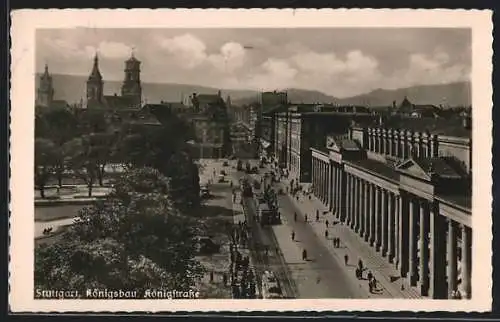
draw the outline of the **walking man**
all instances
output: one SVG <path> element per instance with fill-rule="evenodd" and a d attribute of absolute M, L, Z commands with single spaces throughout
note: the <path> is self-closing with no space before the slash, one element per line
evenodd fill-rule
<path fill-rule="evenodd" d="M 348 264 L 349 257 L 346 253 L 344 256 L 345 265 L 347 266 Z"/>
<path fill-rule="evenodd" d="M 302 253 L 302 258 L 304 261 L 307 260 L 307 252 L 305 248 Z"/>
<path fill-rule="evenodd" d="M 330 227 L 329 226 L 329 222 L 327 219 L 325 222 L 326 228 Z"/>
<path fill-rule="evenodd" d="M 319 210 L 316 210 L 316 221 L 319 221 Z"/>
<path fill-rule="evenodd" d="M 306 222 L 307 224 L 308 218 L 307 214 L 306 213 L 304 217 L 304 222 Z"/>
<path fill-rule="evenodd" d="M 295 231 L 292 231 L 291 237 L 293 242 L 294 240 L 295 242 Z"/>
<path fill-rule="evenodd" d="M 297 219 L 297 214 L 295 211 L 294 216 L 294 220 L 296 223 Z"/>
<path fill-rule="evenodd" d="M 325 232 L 325 238 L 328 239 L 328 235 L 329 235 L 328 229 L 326 229 Z"/>

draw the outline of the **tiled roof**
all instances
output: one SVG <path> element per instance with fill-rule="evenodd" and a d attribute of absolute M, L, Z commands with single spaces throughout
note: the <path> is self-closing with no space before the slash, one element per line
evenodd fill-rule
<path fill-rule="evenodd" d="M 422 169 L 428 173 L 434 173 L 441 177 L 448 178 L 452 177 L 453 178 L 459 178 L 463 176 L 450 166 L 446 160 L 446 159 L 439 157 L 434 157 L 432 158 L 414 158 L 414 160 Z"/>
<path fill-rule="evenodd" d="M 370 159 L 364 159 L 360 160 L 347 161 L 347 162 L 373 173 L 378 174 L 382 176 L 391 180 L 395 180 L 395 181 L 399 180 L 399 173 L 396 172 L 394 168 L 387 164 L 376 160 Z"/>
<path fill-rule="evenodd" d="M 341 139 L 337 141 L 339 145 L 341 148 L 342 149 L 349 151 L 356 151 L 360 150 L 360 148 L 358 144 L 354 141 L 349 139 Z"/>
<path fill-rule="evenodd" d="M 462 120 L 459 116 L 444 118 L 410 118 L 398 116 L 393 116 L 384 120 L 384 126 L 388 128 L 411 130 L 417 132 L 424 132 L 428 131 L 432 134 L 440 134 L 461 137 L 471 137 L 471 130 L 463 127 Z"/>
<path fill-rule="evenodd" d="M 129 98 L 121 96 L 115 95 L 106 95 L 108 96 L 104 96 L 105 104 L 106 102 L 107 107 L 114 108 L 121 108 L 130 107 L 130 102 Z"/>
<path fill-rule="evenodd" d="M 441 194 L 436 196 L 438 197 L 438 198 L 443 200 L 470 210 L 472 207 L 472 197 L 471 195 L 463 194 Z"/>

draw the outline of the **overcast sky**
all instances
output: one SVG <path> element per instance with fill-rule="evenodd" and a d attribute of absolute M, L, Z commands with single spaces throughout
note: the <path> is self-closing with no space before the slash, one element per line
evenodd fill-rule
<path fill-rule="evenodd" d="M 471 68 L 471 34 L 469 29 L 401 29 L 397 28 L 363 29 L 330 28 L 320 29 L 307 28 L 296 29 L 77 29 L 38 30 L 36 40 L 36 67 L 41 72 L 46 62 L 53 73 L 88 75 L 92 66 L 92 58 L 97 49 L 99 54 L 101 71 L 105 80 L 123 80 L 123 61 L 129 57 L 133 48 L 138 59 L 142 61 L 142 81 L 149 82 L 193 84 L 222 88 L 266 90 L 297 88 L 317 90 L 339 97 L 345 97 L 363 93 L 379 88 L 390 89 L 422 84 L 435 84 L 469 80 Z"/>

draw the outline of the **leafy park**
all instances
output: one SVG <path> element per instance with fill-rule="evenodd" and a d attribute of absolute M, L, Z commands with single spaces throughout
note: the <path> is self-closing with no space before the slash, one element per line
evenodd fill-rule
<path fill-rule="evenodd" d="M 80 210 L 74 224 L 65 228 L 55 242 L 35 244 L 35 287 L 45 289 L 71 289 L 84 290 L 90 288 L 113 289 L 132 289 L 141 292 L 148 288 L 189 289 L 204 275 L 204 268 L 196 258 L 196 243 L 201 227 L 198 215 L 200 204 L 198 167 L 192 158 L 187 143 L 193 137 L 192 130 L 187 122 L 174 115 L 155 115 L 161 124 L 149 125 L 139 121 L 141 116 L 123 116 L 111 111 L 93 110 L 48 109 L 36 112 L 35 129 L 35 187 L 41 200 L 57 200 L 72 185 L 85 188 L 86 197 L 91 198 L 97 190 L 107 187 L 109 192 L 105 197 L 93 200 L 91 204 Z M 116 173 L 107 173 L 106 169 L 117 163 L 123 167 L 123 171 Z"/>

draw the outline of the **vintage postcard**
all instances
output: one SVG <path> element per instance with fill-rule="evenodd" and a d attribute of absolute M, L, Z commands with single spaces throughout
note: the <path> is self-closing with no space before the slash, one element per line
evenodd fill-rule
<path fill-rule="evenodd" d="M 12 12 L 11 109 L 10 291 L 9 301 L 11 312 L 216 311 L 490 311 L 492 302 L 492 175 L 492 27 L 490 11 L 438 10 L 199 10 L 22 10 Z"/>

